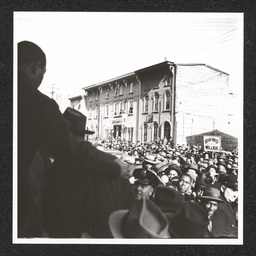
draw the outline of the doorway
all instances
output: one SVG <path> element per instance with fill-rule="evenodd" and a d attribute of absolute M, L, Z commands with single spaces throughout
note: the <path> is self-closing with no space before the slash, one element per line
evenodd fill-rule
<path fill-rule="evenodd" d="M 115 125 L 114 128 L 114 138 L 115 138 L 119 137 L 120 139 L 121 135 L 121 125 Z"/>

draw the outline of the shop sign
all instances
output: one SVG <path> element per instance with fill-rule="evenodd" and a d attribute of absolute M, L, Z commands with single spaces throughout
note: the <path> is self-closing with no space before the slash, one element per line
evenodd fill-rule
<path fill-rule="evenodd" d="M 220 151 L 221 149 L 221 136 L 203 136 L 204 150 L 205 151 Z"/>
<path fill-rule="evenodd" d="M 120 119 L 116 119 L 112 120 L 112 124 L 115 125 L 119 125 L 123 124 L 123 121 L 121 117 Z"/>

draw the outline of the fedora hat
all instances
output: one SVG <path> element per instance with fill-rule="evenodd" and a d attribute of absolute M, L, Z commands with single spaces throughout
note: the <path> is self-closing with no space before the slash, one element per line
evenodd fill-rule
<path fill-rule="evenodd" d="M 69 107 L 64 111 L 63 116 L 69 123 L 69 127 L 71 132 L 76 135 L 94 134 L 95 133 L 94 131 L 90 131 L 85 129 L 87 117 L 80 112 L 72 108 Z"/>
<path fill-rule="evenodd" d="M 158 163 L 154 160 L 157 158 L 153 155 L 148 155 L 144 158 L 144 162 L 147 163 L 154 165 L 155 165 Z"/>
<path fill-rule="evenodd" d="M 149 200 L 142 198 L 144 199 L 139 200 L 128 210 L 121 210 L 115 211 L 110 215 L 109 220 L 109 226 L 112 234 L 114 238 L 169 238 L 168 229 L 168 220 L 158 207 L 154 203 Z"/>
<path fill-rule="evenodd" d="M 198 191 L 196 190 L 204 188 L 210 185 L 208 184 L 207 184 L 203 178 L 198 178 L 195 183 L 195 190 Z"/>
<path fill-rule="evenodd" d="M 218 159 L 218 165 L 217 163 L 218 167 L 220 165 L 226 166 L 225 160 L 223 159 Z"/>
<path fill-rule="evenodd" d="M 196 171 L 197 173 L 198 171 L 198 165 L 197 164 L 189 163 L 185 163 L 183 167 L 184 170 L 192 169 Z"/>
<path fill-rule="evenodd" d="M 185 202 L 184 197 L 180 192 L 173 188 L 166 186 L 160 185 L 156 188 L 155 195 L 155 199 L 154 201 L 157 206 L 164 212 L 166 212 L 175 213 L 184 203 Z"/>
<path fill-rule="evenodd" d="M 155 187 L 159 184 L 160 180 L 158 176 L 153 172 L 149 170 L 145 170 L 142 165 L 138 165 L 137 167 L 136 165 L 133 174 L 133 175 L 136 180 L 134 181 L 137 181 L 141 183 L 146 185 L 150 185 L 154 187 Z"/>
<path fill-rule="evenodd" d="M 201 199 L 212 200 L 210 201 L 224 202 L 220 197 L 220 190 L 216 188 L 212 187 L 205 187 L 205 188 L 202 195 L 201 196 L 197 196 Z"/>
<path fill-rule="evenodd" d="M 238 170 L 238 164 L 234 163 L 233 163 L 231 167 L 232 170 Z"/>
<path fill-rule="evenodd" d="M 171 163 L 165 171 L 166 171 L 166 175 L 167 173 L 168 175 L 170 170 L 174 170 L 179 174 L 177 175 L 181 175 L 181 171 L 179 166 L 177 164 L 173 163 Z"/>
<path fill-rule="evenodd" d="M 209 165 L 206 169 L 207 173 L 211 168 L 215 169 L 215 170 L 218 174 L 219 171 L 217 166 L 215 165 Z"/>
<path fill-rule="evenodd" d="M 176 213 L 173 217 L 169 219 L 169 232 L 171 237 L 180 238 L 200 238 L 205 237 L 207 233 L 208 219 L 208 215 L 206 210 L 194 202 L 186 201 L 183 205 Z"/>
<path fill-rule="evenodd" d="M 222 180 L 221 181 L 221 185 L 223 185 L 230 188 L 234 189 L 238 189 L 238 186 L 237 175 L 230 174 L 232 175 L 228 175 L 224 176 Z"/>
<path fill-rule="evenodd" d="M 160 162 L 160 163 L 155 166 L 155 167 L 157 174 L 164 172 L 165 172 L 165 171 L 168 167 L 168 163 L 162 162 Z"/>
<path fill-rule="evenodd" d="M 139 158 L 135 158 L 135 165 L 141 165 L 143 161 L 143 159 Z"/>

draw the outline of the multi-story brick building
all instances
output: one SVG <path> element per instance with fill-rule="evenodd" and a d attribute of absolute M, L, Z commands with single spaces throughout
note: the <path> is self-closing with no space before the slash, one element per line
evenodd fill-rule
<path fill-rule="evenodd" d="M 174 144 L 186 144 L 186 136 L 189 136 L 217 129 L 224 131 L 235 131 L 236 125 L 233 121 L 235 114 L 234 108 L 237 97 L 229 93 L 229 78 L 228 74 L 204 64 L 176 64 L 172 62 L 166 61 L 161 63 L 151 66 L 102 82 L 82 88 L 85 92 L 84 96 L 78 96 L 70 99 L 72 107 L 76 108 L 87 115 L 87 128 L 95 131 L 95 136 L 103 139 L 110 137 L 119 137 L 134 141 L 153 141 L 164 138 L 173 139 Z"/>

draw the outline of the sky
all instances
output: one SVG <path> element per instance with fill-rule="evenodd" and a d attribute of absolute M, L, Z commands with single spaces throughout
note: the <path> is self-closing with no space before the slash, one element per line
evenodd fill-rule
<path fill-rule="evenodd" d="M 203 63 L 226 72 L 230 75 L 230 91 L 236 93 L 241 93 L 243 85 L 242 73 L 243 65 L 243 14 L 239 13 L 173 13 L 167 12 L 159 13 L 129 13 L 65 12 L 14 12 L 14 48 L 19 41 L 28 40 L 38 44 L 46 54 L 47 60 L 47 71 L 39 90 L 49 96 L 53 86 L 56 93 L 62 93 L 70 97 L 82 94 L 82 88 L 97 83 L 149 66 L 168 60 L 175 63 Z"/>

